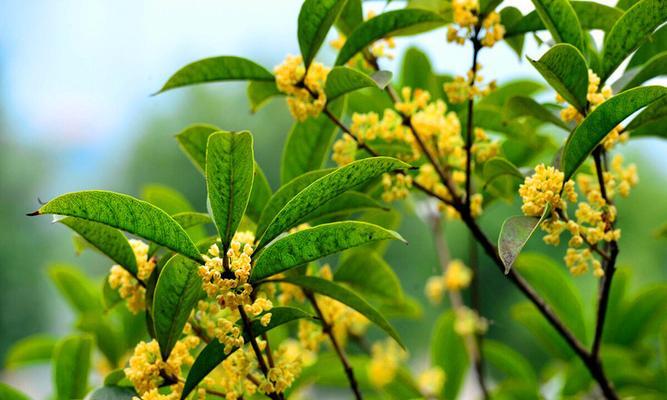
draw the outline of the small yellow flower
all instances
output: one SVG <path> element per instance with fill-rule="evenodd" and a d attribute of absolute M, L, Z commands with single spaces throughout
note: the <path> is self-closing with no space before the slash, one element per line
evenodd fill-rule
<path fill-rule="evenodd" d="M 551 166 L 547 167 L 543 164 L 539 164 L 535 169 L 535 173 L 531 176 L 526 177 L 524 183 L 520 186 L 519 191 L 523 202 L 522 211 L 525 215 L 538 217 L 542 215 L 545 209 L 548 204 L 555 208 L 562 208 L 564 203 L 560 196 L 560 192 L 563 186 L 564 174 L 560 171 Z"/>
<path fill-rule="evenodd" d="M 445 373 L 440 367 L 434 366 L 422 372 L 421 372 L 417 378 L 417 384 L 421 393 L 427 398 L 436 397 L 442 392 L 446 379 Z"/>
<path fill-rule="evenodd" d="M 316 116 L 320 114 L 326 104 L 326 96 L 324 90 L 325 82 L 330 69 L 317 62 L 312 62 L 306 72 L 301 56 L 290 56 L 285 59 L 285 61 L 274 69 L 276 81 L 276 85 L 280 91 L 287 95 L 287 100 L 290 111 L 294 117 L 299 121 L 303 121 L 312 116 Z"/>
<path fill-rule="evenodd" d="M 407 358 L 407 353 L 392 339 L 387 339 L 383 341 L 374 343 L 371 348 L 371 359 L 367 369 L 369 379 L 372 385 L 380 389 L 393 381 L 400 366 Z"/>

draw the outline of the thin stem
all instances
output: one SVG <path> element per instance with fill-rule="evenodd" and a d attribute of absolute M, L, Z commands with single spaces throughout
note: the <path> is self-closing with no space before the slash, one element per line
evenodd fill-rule
<path fill-rule="evenodd" d="M 600 249 L 597 245 L 593 244 L 587 239 L 585 235 L 580 232 L 578 235 L 582 238 L 583 242 L 587 244 L 589 248 L 601 256 L 603 259 L 608 260 L 610 259 L 610 255 Z M 564 213 L 562 209 L 559 208 L 555 210 L 561 220 L 562 219 L 566 224 L 570 221 L 566 214 Z"/>
<path fill-rule="evenodd" d="M 470 211 L 471 186 L 472 152 L 474 122 L 473 118 L 474 108 L 474 101 L 473 96 L 469 96 L 467 107 L 467 121 L 465 149 L 466 157 L 466 168 L 465 172 L 466 176 L 465 183 L 465 208 Z M 477 75 L 478 64 L 477 63 L 478 56 L 481 46 L 477 38 L 480 30 L 476 27 L 474 30 L 474 35 L 471 39 L 473 47 L 473 58 L 471 70 L 471 80 L 469 84 L 471 90 L 474 86 Z"/>
<path fill-rule="evenodd" d="M 352 367 L 349 362 L 344 352 L 332 331 L 332 325 L 328 322 L 326 320 L 314 296 L 311 292 L 305 292 L 306 297 L 307 297 L 321 321 L 323 332 L 329 337 L 333 347 L 339 358 L 344 369 L 352 391 L 354 394 L 356 400 L 361 400 L 362 396 Z"/>

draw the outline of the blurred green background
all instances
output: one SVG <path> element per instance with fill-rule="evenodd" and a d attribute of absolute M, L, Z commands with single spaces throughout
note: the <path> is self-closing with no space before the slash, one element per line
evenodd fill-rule
<path fill-rule="evenodd" d="M 139 6 L 130 1 L 90 4 L 68 1 L 57 5 L 40 2 L 3 1 L 0 44 L 0 290 L 0 360 L 14 341 L 36 332 L 66 333 L 74 320 L 48 280 L 45 268 L 52 262 L 72 262 L 100 282 L 111 263 L 91 251 L 75 256 L 69 231 L 42 218 L 28 218 L 24 214 L 38 208 L 39 202 L 61 193 L 83 189 L 109 189 L 138 196 L 144 184 L 157 183 L 168 185 L 182 192 L 200 210 L 205 210 L 204 181 L 179 149 L 173 136 L 190 123 L 206 122 L 231 130 L 251 130 L 255 136 L 256 156 L 274 189 L 278 186 L 281 150 L 292 120 L 283 101 L 275 100 L 252 116 L 245 95 L 245 85 L 233 83 L 187 89 L 155 97 L 149 97 L 176 68 L 202 57 L 226 54 L 242 55 L 268 66 L 276 65 L 289 53 L 298 53 L 295 29 L 300 1 L 262 2 L 257 0 L 240 3 L 203 1 L 197 3 L 148 1 Z M 619 225 L 623 231 L 619 265 L 633 272 L 632 286 L 667 280 L 667 246 L 654 233 L 667 219 L 667 142 L 654 139 L 640 139 L 621 147 L 628 160 L 638 164 L 641 182 L 629 198 L 618 201 Z M 429 226 L 413 212 L 420 206 L 411 201 L 399 206 L 406 215 L 398 231 L 411 243 L 407 248 L 392 243 L 387 258 L 399 275 L 406 292 L 424 303 L 424 319 L 394 322 L 407 343 L 415 363 L 426 357 L 431 325 L 445 306 L 433 307 L 424 301 L 423 289 L 426 279 L 439 271 Z M 509 342 L 538 365 L 545 357 L 526 331 L 509 317 L 509 306 L 521 299 L 494 266 L 481 258 L 482 313 L 491 319 L 489 336 Z M 386 68 L 396 71 L 403 51 L 412 44 L 429 53 L 438 72 L 462 73 L 466 70 L 468 49 L 446 45 L 443 29 L 398 42 L 397 60 L 385 63 Z M 523 63 L 503 44 L 482 54 L 483 75 L 502 83 L 518 77 L 538 78 L 527 63 Z M 497 237 L 502 219 L 519 211 L 518 199 L 512 204 L 495 204 L 481 218 L 484 229 L 491 238 Z M 48 369 L 36 367 L 25 371 L 0 371 L 0 379 L 17 385 L 37 396 L 46 392 L 29 384 L 35 376 L 48 376 Z M 459 222 L 446 225 L 452 257 L 465 259 L 468 252 L 468 234 Z M 590 305 L 587 312 L 594 313 L 595 280 L 588 274 L 575 280 Z M 536 237 L 529 245 L 530 250 L 543 251 L 560 260 L 564 250 L 546 246 Z M 334 54 L 326 48 L 318 58 L 330 64 Z M 528 54 L 537 55 L 544 51 L 531 42 L 527 47 Z M 381 11 L 385 4 L 373 1 L 365 7 Z M 529 1 L 510 2 L 529 10 Z"/>

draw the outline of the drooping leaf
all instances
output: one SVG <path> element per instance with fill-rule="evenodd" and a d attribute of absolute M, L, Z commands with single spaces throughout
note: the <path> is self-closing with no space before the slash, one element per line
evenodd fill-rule
<path fill-rule="evenodd" d="M 236 347 L 226 354 L 224 350 L 225 346 L 216 339 L 214 339 L 203 349 L 197 357 L 188 374 L 186 379 L 181 397 L 184 400 L 207 375 L 237 349 Z M 254 320 L 251 326 L 253 335 L 256 337 L 261 335 L 276 327 L 295 320 L 305 318 L 312 318 L 311 315 L 299 309 L 288 307 L 276 307 L 271 310 L 272 317 L 269 324 L 266 327 Z"/>
<path fill-rule="evenodd" d="M 344 66 L 335 66 L 328 75 L 325 86 L 325 93 L 327 97 L 327 101 L 331 101 L 348 93 L 361 89 L 369 87 L 376 87 L 383 90 L 390 81 L 392 74 L 388 71 L 378 71 L 370 77 L 361 71 Z"/>
<path fill-rule="evenodd" d="M 313 211 L 331 199 L 350 189 L 384 173 L 409 168 L 408 164 L 396 159 L 388 157 L 374 157 L 359 160 L 337 169 L 314 182 L 301 191 L 286 204 L 276 215 L 263 234 L 258 245 L 259 250 L 284 231 Z"/>
<path fill-rule="evenodd" d="M 436 321 L 432 331 L 431 342 L 431 363 L 441 368 L 445 373 L 447 381 L 441 394 L 444 399 L 456 399 L 462 384 L 469 365 L 469 359 L 464 338 L 455 331 L 456 316 L 453 310 L 448 310 L 439 317 Z"/>
<path fill-rule="evenodd" d="M 4 400 L 31 400 L 28 396 L 16 389 L 3 382 L 0 382 L 0 398 Z"/>
<path fill-rule="evenodd" d="M 336 60 L 335 65 L 343 65 L 355 55 L 369 46 L 376 41 L 380 39 L 401 34 L 405 30 L 409 30 L 411 34 L 428 31 L 443 25 L 447 22 L 445 19 L 439 15 L 433 12 L 421 9 L 403 9 L 386 12 L 364 22 L 355 29 L 347 39 Z"/>
<path fill-rule="evenodd" d="M 209 136 L 215 132 L 220 131 L 220 129 L 212 125 L 202 124 L 196 124 L 188 127 L 175 136 L 181 148 L 190 159 L 200 172 L 204 173 L 206 161 L 206 148 Z"/>
<path fill-rule="evenodd" d="M 103 309 L 96 289 L 92 282 L 76 268 L 68 265 L 57 264 L 49 267 L 48 272 L 51 279 L 54 283 L 58 290 L 65 299 L 76 312 L 81 314 L 92 313 L 98 313 Z"/>
<path fill-rule="evenodd" d="M 537 378 L 533 368 L 527 360 L 519 353 L 511 347 L 501 342 L 489 339 L 485 339 L 483 343 L 483 348 L 482 352 L 485 360 L 496 369 L 502 372 L 506 377 L 532 384 L 537 390 Z"/>
<path fill-rule="evenodd" d="M 398 303 L 403 300 L 404 294 L 398 278 L 395 273 L 385 260 L 375 253 L 360 249 L 351 252 L 341 262 L 334 274 L 334 280 L 338 282 L 344 282 L 360 293 L 379 297 L 384 300 Z"/>
<path fill-rule="evenodd" d="M 105 191 L 92 190 L 71 193 L 60 196 L 43 205 L 34 215 L 52 214 L 76 217 L 105 224 L 128 232 L 180 253 L 195 260 L 201 260 L 201 257 L 195 245 L 180 225 L 164 211 L 150 204 L 127 195 Z"/>
<path fill-rule="evenodd" d="M 184 325 L 189 317 L 192 309 L 201 298 L 203 294 L 200 277 L 197 272 L 198 264 L 184 257 L 176 255 L 165 264 L 159 276 L 153 298 L 153 318 L 156 336 L 162 355 L 162 359 L 166 360 L 177 341 L 181 337 Z"/>
<path fill-rule="evenodd" d="M 306 0 L 303 4 L 300 11 L 298 19 L 298 41 L 306 70 L 317 53 L 323 42 L 327 34 L 345 5 L 346 0 Z"/>
<path fill-rule="evenodd" d="M 588 73 L 588 68 L 582 53 L 573 46 L 568 44 L 557 44 L 548 51 L 538 60 L 534 60 L 528 59 L 532 64 L 551 86 L 569 103 L 579 110 L 584 115 L 587 103 Z"/>
<path fill-rule="evenodd" d="M 534 5 L 537 12 L 544 25 L 550 33 L 555 42 L 560 43 L 568 43 L 583 52 L 583 36 L 580 23 L 576 13 L 572 6 L 568 0 L 531 0 Z"/>
<path fill-rule="evenodd" d="M 269 81 L 251 81 L 248 85 L 247 90 L 247 94 L 250 104 L 251 111 L 255 113 L 272 98 L 278 96 L 283 96 L 284 94 L 278 90 L 275 82 Z"/>
<path fill-rule="evenodd" d="M 285 236 L 263 250 L 256 259 L 250 278 L 250 282 L 255 282 L 303 264 L 346 249 L 377 241 L 390 239 L 403 240 L 397 233 L 368 223 L 353 221 L 344 221 L 320 225 Z"/>
<path fill-rule="evenodd" d="M 73 217 L 66 217 L 57 221 L 67 226 L 78 234 L 91 245 L 119 265 L 120 265 L 134 275 L 136 275 L 137 271 L 136 257 L 127 239 L 119 230 L 100 223 L 84 219 Z"/>
<path fill-rule="evenodd" d="M 103 386 L 96 389 L 89 394 L 84 400 L 132 400 L 138 397 L 137 393 L 133 389 L 129 387 L 125 387 L 117 386 L 109 385 L 111 386 Z"/>
<path fill-rule="evenodd" d="M 641 0 L 624 13 L 617 21 L 605 38 L 602 54 L 602 64 L 600 74 L 601 83 L 605 82 L 607 79 L 617 68 L 630 53 L 643 43 L 650 34 L 667 19 L 667 3 L 663 0 Z"/>
<path fill-rule="evenodd" d="M 88 376 L 90 367 L 93 342 L 92 337 L 85 335 L 74 335 L 66 338 L 59 342 L 54 351 L 52 368 L 53 379 L 55 386 L 56 398 L 60 400 L 80 399 L 84 397 L 87 391 Z"/>
<path fill-rule="evenodd" d="M 44 363 L 50 361 L 57 342 L 56 338 L 49 335 L 37 334 L 22 339 L 13 344 L 8 351 L 4 361 L 4 367 L 8 369 L 12 369 L 23 366 L 39 363 Z"/>
<path fill-rule="evenodd" d="M 636 87 L 653 78 L 661 76 L 667 75 L 667 51 L 659 54 L 650 59 L 642 67 L 637 67 L 637 71 L 629 71 L 625 74 L 631 74 L 630 78 L 622 87 L 619 91 L 624 91 Z"/>
<path fill-rule="evenodd" d="M 327 115 L 323 113 L 316 117 L 309 118 L 302 122 L 295 122 L 289 133 L 282 153 L 281 170 L 281 183 L 284 185 L 301 175 L 321 168 L 325 162 L 329 153 L 338 128 Z M 330 104 L 329 109 L 334 116 L 341 118 L 345 108 L 345 100 L 341 99 Z"/>
<path fill-rule="evenodd" d="M 529 116 L 541 121 L 550 123 L 568 131 L 569 131 L 569 126 L 545 107 L 529 97 L 525 96 L 514 96 L 508 100 L 505 106 L 504 112 L 506 120 L 510 121 L 515 118 L 523 116 Z"/>
<path fill-rule="evenodd" d="M 172 218 L 180 225 L 185 229 L 200 225 L 208 224 L 213 222 L 209 215 L 204 213 L 192 212 L 184 212 L 180 213 L 172 214 Z"/>
<path fill-rule="evenodd" d="M 272 190 L 264 173 L 259 165 L 255 161 L 254 170 L 254 176 L 252 189 L 246 211 L 246 215 L 257 224 L 261 215 L 262 211 L 272 195 Z"/>
<path fill-rule="evenodd" d="M 593 150 L 607 135 L 613 128 L 633 113 L 667 95 L 667 88 L 660 86 L 648 86 L 631 89 L 614 96 L 597 107 L 584 120 L 569 137 L 563 151 L 561 162 L 566 180 L 570 178 Z"/>
<path fill-rule="evenodd" d="M 505 220 L 502 225 L 498 241 L 498 252 L 505 268 L 506 275 L 512 267 L 514 262 L 529 239 L 537 229 L 543 218 L 523 216 L 513 216 Z"/>
<path fill-rule="evenodd" d="M 667 25 L 663 25 L 650 35 L 645 41 L 636 51 L 632 56 L 626 67 L 626 71 L 642 65 L 658 54 L 667 51 Z"/>
<path fill-rule="evenodd" d="M 273 194 L 262 211 L 260 218 L 257 224 L 257 237 L 261 236 L 276 215 L 293 197 L 315 181 L 331 172 L 331 169 L 325 169 L 307 172 L 293 179 L 285 184 Z"/>
<path fill-rule="evenodd" d="M 525 36 L 519 34 L 510 36 L 508 33 L 513 31 L 513 27 L 518 26 L 522 21 L 523 17 L 519 9 L 515 7 L 510 6 L 508 7 L 504 7 L 500 12 L 501 21 L 506 28 L 505 41 L 517 55 L 520 61 L 522 58 L 523 48 L 525 40 Z M 535 11 L 536 20 L 541 24 L 541 22 Z"/>
<path fill-rule="evenodd" d="M 666 138 L 667 136 L 667 98 L 663 96 L 663 98 L 654 102 L 642 111 L 627 125 L 626 130 L 631 132 L 631 137 L 654 136 Z"/>
<path fill-rule="evenodd" d="M 321 278 L 309 276 L 295 276 L 293 277 L 287 277 L 280 280 L 282 282 L 293 284 L 300 287 L 304 290 L 329 297 L 344 304 L 360 313 L 386 332 L 390 336 L 402 347 L 404 346 L 398 334 L 385 318 L 379 312 L 353 291 L 333 282 Z"/>
<path fill-rule="evenodd" d="M 253 139 L 250 133 L 246 131 L 238 133 L 221 131 L 210 136 L 208 141 L 206 157 L 206 177 L 209 202 L 215 223 L 222 241 L 224 252 L 226 252 L 245 212 L 249 199 L 253 183 L 254 173 Z"/>
<path fill-rule="evenodd" d="M 220 56 L 200 60 L 187 65 L 179 70 L 173 75 L 168 80 L 164 85 L 157 93 L 158 94 L 171 89 L 197 84 L 215 82 L 240 80 L 259 81 L 273 81 L 274 77 L 268 70 L 252 61 L 240 57 L 232 56 Z"/>

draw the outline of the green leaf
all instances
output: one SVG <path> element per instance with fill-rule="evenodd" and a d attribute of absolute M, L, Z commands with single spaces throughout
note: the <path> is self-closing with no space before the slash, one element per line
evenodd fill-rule
<path fill-rule="evenodd" d="M 273 193 L 268 181 L 260 166 L 255 161 L 253 184 L 248 205 L 246 210 L 246 214 L 253 222 L 258 223 L 263 209 L 267 204 Z"/>
<path fill-rule="evenodd" d="M 132 274 L 136 276 L 137 270 L 136 257 L 127 239 L 119 230 L 100 223 L 79 218 L 73 217 L 66 217 L 57 221 L 67 226 L 78 234 L 95 248 Z"/>
<path fill-rule="evenodd" d="M 480 0 L 479 5 L 480 3 L 480 12 L 483 16 L 488 14 L 496 8 L 502 1 L 503 0 Z"/>
<path fill-rule="evenodd" d="M 504 113 L 504 117 L 508 122 L 518 117 L 527 116 L 533 117 L 540 121 L 551 123 L 567 131 L 570 130 L 567 124 L 566 124 L 549 110 L 548 109 L 531 98 L 526 96 L 514 96 L 508 100 L 505 106 Z"/>
<path fill-rule="evenodd" d="M 548 51 L 538 60 L 534 60 L 528 59 L 532 64 L 545 79 L 565 100 L 576 108 L 580 113 L 585 114 L 587 103 L 588 73 L 588 68 L 585 60 L 581 52 L 574 47 L 568 44 L 557 44 Z"/>
<path fill-rule="evenodd" d="M 635 70 L 626 72 L 627 75 L 631 75 L 629 80 L 622 87 L 619 91 L 624 91 L 636 87 L 653 78 L 666 75 L 667 73 L 667 50 L 655 56 L 646 62 L 646 64 L 641 67 L 637 67 L 636 72 Z"/>
<path fill-rule="evenodd" d="M 457 333 L 454 328 L 455 324 L 456 316 L 453 310 L 448 310 L 437 319 L 433 328 L 431 340 L 431 361 L 433 365 L 438 366 L 443 369 L 446 375 L 446 383 L 443 388 L 442 395 L 443 399 L 456 399 L 465 377 L 469 364 L 469 359 L 464 338 Z"/>
<path fill-rule="evenodd" d="M 667 19 L 667 3 L 663 0 L 642 0 L 633 6 L 622 15 L 605 38 L 602 54 L 602 64 L 600 76 L 602 85 L 623 61 L 627 57 L 644 42 L 649 35 Z"/>
<path fill-rule="evenodd" d="M 290 283 L 300 287 L 306 291 L 317 293 L 331 298 L 355 310 L 363 315 L 391 336 L 401 347 L 405 348 L 398 334 L 385 318 L 374 308 L 362 298 L 353 291 L 333 282 L 320 278 L 309 276 L 295 276 L 281 279 L 280 282 Z"/>
<path fill-rule="evenodd" d="M 501 20 L 507 31 L 504 38 L 506 43 L 513 49 L 521 61 L 525 39 L 525 35 L 514 35 L 510 36 L 508 32 L 513 31 L 513 27 L 517 26 L 522 22 L 523 16 L 518 8 L 510 6 L 502 9 L 500 13 Z M 534 11 L 537 20 L 541 25 L 541 21 Z"/>
<path fill-rule="evenodd" d="M 527 253 L 520 256 L 517 260 L 514 267 L 523 277 L 547 303 L 565 324 L 582 343 L 586 343 L 586 326 L 583 311 L 583 302 L 580 294 L 574 285 L 571 277 L 567 271 L 556 262 L 548 257 L 537 253 Z"/>
<path fill-rule="evenodd" d="M 251 134 L 246 131 L 238 133 L 220 131 L 210 136 L 208 141 L 206 161 L 206 177 L 209 203 L 217 229 L 220 235 L 224 251 L 226 252 L 246 210 L 253 184 L 254 172 L 253 139 Z"/>
<path fill-rule="evenodd" d="M 260 81 L 273 81 L 274 77 L 268 70 L 252 61 L 240 57 L 232 56 L 220 56 L 200 60 L 187 65 L 179 70 L 173 75 L 168 80 L 160 90 L 156 94 L 164 92 L 171 89 L 197 84 L 213 82 L 241 80 Z"/>
<path fill-rule="evenodd" d="M 539 226 L 544 216 L 542 218 L 523 216 L 512 216 L 505 220 L 502 225 L 498 241 L 498 252 L 505 268 L 505 275 L 509 272 L 524 246 Z"/>
<path fill-rule="evenodd" d="M 184 257 L 176 255 L 167 262 L 159 275 L 153 299 L 153 316 L 155 331 L 162 355 L 162 359 L 166 360 L 174 346 L 182 334 L 183 328 L 188 319 L 193 308 L 203 295 L 201 280 L 197 272 L 198 264 Z"/>
<path fill-rule="evenodd" d="M 235 348 L 229 353 L 224 352 L 224 345 L 220 343 L 217 339 L 214 339 L 203 349 L 197 357 L 188 374 L 184 386 L 181 399 L 185 399 L 207 375 L 237 349 Z M 274 307 L 271 311 L 272 316 L 269 324 L 266 327 L 254 320 L 252 324 L 252 332 L 255 337 L 259 336 L 280 325 L 302 318 L 312 318 L 311 315 L 299 309 L 288 307 Z"/>
<path fill-rule="evenodd" d="M 349 285 L 356 291 L 365 295 L 371 295 L 379 297 L 387 301 L 398 303 L 404 300 L 404 294 L 397 276 L 390 266 L 380 256 L 373 252 L 359 249 L 351 252 L 342 260 L 334 275 L 334 280 L 338 282 L 343 282 Z"/>
<path fill-rule="evenodd" d="M 213 222 L 209 215 L 204 213 L 192 212 L 184 212 L 180 213 L 172 214 L 172 218 L 180 225 L 185 229 L 200 225 L 208 224 Z"/>
<path fill-rule="evenodd" d="M 422 51 L 414 47 L 410 47 L 404 52 L 401 69 L 401 87 L 407 86 L 413 89 L 419 88 L 428 91 L 435 96 L 440 89 L 437 82 L 428 56 Z"/>
<path fill-rule="evenodd" d="M 663 97 L 663 98 L 654 102 L 648 106 L 627 125 L 626 130 L 631 132 L 632 137 L 652 136 L 667 137 L 667 131 L 665 122 L 667 122 L 667 97 Z"/>
<path fill-rule="evenodd" d="M 204 173 L 206 161 L 206 148 L 209 136 L 215 132 L 220 131 L 220 129 L 212 125 L 200 124 L 196 124 L 188 127 L 175 136 L 181 148 L 190 159 L 200 172 Z"/>
<path fill-rule="evenodd" d="M 280 210 L 266 229 L 259 242 L 258 249 L 262 248 L 284 231 L 322 205 L 342 193 L 368 181 L 384 173 L 409 168 L 409 165 L 399 160 L 388 157 L 374 157 L 356 161 L 337 169 L 314 182 L 301 191 L 294 197 Z"/>
<path fill-rule="evenodd" d="M 641 108 L 646 106 L 667 95 L 667 88 L 660 86 L 647 86 L 631 89 L 614 96 L 598 106 L 595 110 L 591 112 L 569 137 L 564 148 L 561 160 L 566 180 L 570 178 L 593 150 L 607 135 L 612 129 L 626 118 Z"/>
<path fill-rule="evenodd" d="M 395 232 L 387 230 L 378 226 L 362 222 L 346 221 L 320 225 L 291 234 L 279 239 L 260 253 L 253 266 L 250 281 L 255 282 L 306 263 L 346 249 L 382 240 L 392 239 L 403 240 L 401 236 Z"/>
<path fill-rule="evenodd" d="M 47 362 L 51 359 L 57 339 L 49 335 L 37 334 L 22 339 L 13 344 L 8 351 L 4 363 L 4 367 L 8 369 L 14 369 L 22 366 Z"/>
<path fill-rule="evenodd" d="M 538 14 L 544 25 L 557 43 L 569 43 L 578 49 L 583 51 L 583 36 L 579 20 L 572 6 L 568 0 L 531 0 L 535 7 Z"/>
<path fill-rule="evenodd" d="M 532 80 L 522 79 L 511 81 L 500 86 L 494 91 L 492 91 L 489 95 L 482 98 L 479 102 L 480 105 L 489 106 L 504 107 L 508 100 L 513 97 L 519 95 L 529 96 L 537 93 L 543 90 L 544 88 L 543 84 Z"/>
<path fill-rule="evenodd" d="M 336 28 L 345 36 L 349 36 L 355 28 L 363 22 L 363 18 L 361 0 L 348 0 L 335 24 Z"/>
<path fill-rule="evenodd" d="M 325 92 L 328 102 L 354 91 L 369 87 L 375 87 L 382 89 L 388 85 L 391 79 L 391 72 L 385 71 L 378 71 L 370 77 L 361 71 L 344 66 L 336 66 L 331 71 L 327 77 L 325 88 Z"/>
<path fill-rule="evenodd" d="M 574 353 L 565 341 L 559 334 L 544 318 L 530 302 L 524 301 L 511 307 L 511 317 L 518 322 L 523 325 L 531 332 L 534 337 L 548 352 L 554 356 L 566 360 L 573 358 Z"/>
<path fill-rule="evenodd" d="M 87 313 L 79 317 L 76 323 L 76 328 L 80 331 L 90 333 L 94 336 L 97 347 L 107 360 L 112 367 L 118 365 L 125 351 L 122 334 L 118 326 L 114 326 L 109 318 L 105 315 L 101 313 Z"/>
<path fill-rule="evenodd" d="M 112 386 L 103 386 L 92 391 L 84 400 L 132 400 L 138 397 L 137 393 L 133 389 L 128 387 Z"/>
<path fill-rule="evenodd" d="M 483 343 L 483 357 L 491 366 L 500 371 L 509 379 L 515 379 L 535 386 L 537 390 L 538 381 L 533 368 L 529 362 L 519 353 L 511 347 L 501 342 L 489 339 L 485 339 Z"/>
<path fill-rule="evenodd" d="M 389 211 L 377 210 L 370 210 L 363 213 L 358 219 L 358 220 L 380 226 L 389 230 L 398 231 L 400 226 L 402 217 L 401 213 L 391 208 Z M 389 241 L 381 241 L 365 245 L 361 249 L 375 252 L 379 255 L 383 255 L 390 243 Z M 346 253 L 343 253 L 342 257 L 346 258 Z"/>
<path fill-rule="evenodd" d="M 439 15 L 430 11 L 419 9 L 402 9 L 383 13 L 375 17 L 368 20 L 356 28 L 347 39 L 336 60 L 335 65 L 340 65 L 344 64 L 360 51 L 365 49 L 376 41 L 391 36 L 399 35 L 408 29 L 411 34 L 428 31 L 436 28 L 445 24 L 446 20 Z"/>
<path fill-rule="evenodd" d="M 665 320 L 667 311 L 667 285 L 663 284 L 653 284 L 641 290 L 629 303 L 619 322 L 623 327 L 617 330 L 617 335 L 615 342 L 629 346 L 634 344 L 649 334 L 654 334 Z"/>
<path fill-rule="evenodd" d="M 197 261 L 201 260 L 201 256 L 194 244 L 180 225 L 165 212 L 147 202 L 139 200 L 127 195 L 105 191 L 92 190 L 71 193 L 60 196 L 48 202 L 32 215 L 53 214 L 76 217 L 97 222 L 126 231 L 182 254 Z"/>
<path fill-rule="evenodd" d="M 90 313 L 99 313 L 103 308 L 95 287 L 89 279 L 76 268 L 71 266 L 60 264 L 49 267 L 48 272 L 51 279 L 61 294 L 75 311 L 81 314 Z"/>
<path fill-rule="evenodd" d="M 0 398 L 4 400 L 31 400 L 28 396 L 21 392 L 2 382 L 0 382 Z"/>
<path fill-rule="evenodd" d="M 109 283 L 109 279 L 110 273 L 108 273 L 104 279 L 102 291 L 102 298 L 105 311 L 112 309 L 116 305 L 122 301 L 122 299 L 119 294 L 118 290 L 111 288 Z"/>
<path fill-rule="evenodd" d="M 150 184 L 144 186 L 142 189 L 140 198 L 150 203 L 171 215 L 182 212 L 193 211 L 193 207 L 183 194 L 167 186 L 156 184 Z"/>
<path fill-rule="evenodd" d="M 302 6 L 298 18 L 298 40 L 300 49 L 305 67 L 307 69 L 320 48 L 328 32 L 342 10 L 347 0 L 306 0 Z"/>
<path fill-rule="evenodd" d="M 275 82 L 263 81 L 251 81 L 248 85 L 247 90 L 247 94 L 250 104 L 251 111 L 254 113 L 258 111 L 270 99 L 277 96 L 283 96 L 284 94 L 278 90 Z"/>
<path fill-rule="evenodd" d="M 297 224 L 330 218 L 361 211 L 373 209 L 380 209 L 388 211 L 382 204 L 365 194 L 357 192 L 346 192 L 330 200 L 300 220 Z"/>
<path fill-rule="evenodd" d="M 667 51 L 667 25 L 663 25 L 650 35 L 640 47 L 636 51 L 631 58 L 626 67 L 626 71 L 632 69 L 645 63 L 656 55 L 663 52 Z"/>
<path fill-rule="evenodd" d="M 55 386 L 56 398 L 64 400 L 77 399 L 83 398 L 87 391 L 88 376 L 90 367 L 93 342 L 92 337 L 85 335 L 74 335 L 66 338 L 61 341 L 54 350 L 53 361 L 53 377 Z"/>
<path fill-rule="evenodd" d="M 524 176 L 516 166 L 504 158 L 498 157 L 494 157 L 484 163 L 483 170 L 483 176 L 485 183 L 485 187 L 498 177 L 505 176 L 511 176 L 523 180 Z"/>
<path fill-rule="evenodd" d="M 297 177 L 310 171 L 320 169 L 326 161 L 338 129 L 328 116 L 323 113 L 316 117 L 307 119 L 302 122 L 295 122 L 289 133 L 283 149 L 280 174 L 283 186 Z M 345 101 L 342 99 L 329 105 L 329 109 L 334 116 L 341 118 L 345 108 Z"/>

